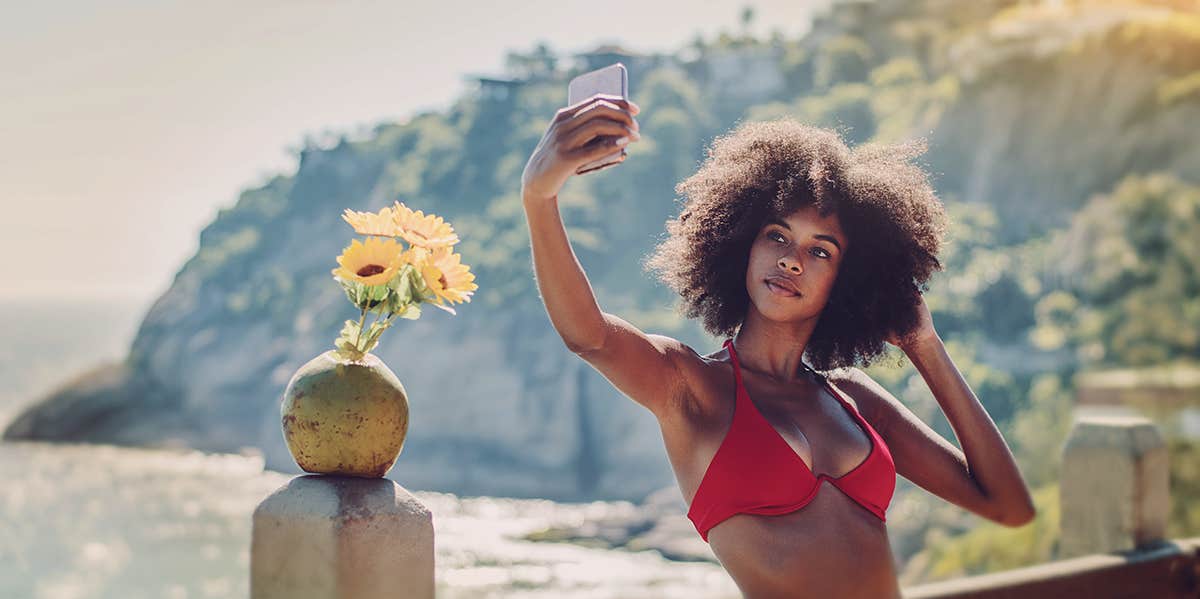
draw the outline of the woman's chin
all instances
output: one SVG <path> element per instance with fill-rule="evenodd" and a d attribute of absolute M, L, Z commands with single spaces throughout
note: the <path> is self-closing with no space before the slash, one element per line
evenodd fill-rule
<path fill-rule="evenodd" d="M 802 310 L 801 300 L 797 298 L 781 298 L 773 296 L 759 298 L 752 298 L 752 302 L 759 313 L 768 320 L 779 323 L 796 322 L 804 320 L 809 316 Z"/>

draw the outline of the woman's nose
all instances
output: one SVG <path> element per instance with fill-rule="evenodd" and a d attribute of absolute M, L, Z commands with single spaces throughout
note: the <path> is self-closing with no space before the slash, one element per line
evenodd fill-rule
<path fill-rule="evenodd" d="M 786 255 L 778 259 L 778 266 L 783 269 L 795 274 L 800 274 L 803 270 L 798 260 L 790 256 Z"/>

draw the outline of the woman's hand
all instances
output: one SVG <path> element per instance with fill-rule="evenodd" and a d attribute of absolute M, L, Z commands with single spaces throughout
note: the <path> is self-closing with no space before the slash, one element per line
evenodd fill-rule
<path fill-rule="evenodd" d="M 582 165 L 610 154 L 623 145 L 615 143 L 619 137 L 628 137 L 629 142 L 640 140 L 638 125 L 633 116 L 640 111 L 635 103 L 619 96 L 599 94 L 571 106 L 559 109 L 527 162 L 522 177 L 522 194 L 525 199 L 547 199 L 556 196 L 566 181 Z"/>
<path fill-rule="evenodd" d="M 918 323 L 911 332 L 903 337 L 894 332 L 888 335 L 886 341 L 908 353 L 910 349 L 923 343 L 937 338 L 937 334 L 933 324 L 931 315 L 923 295 L 919 294 L 916 308 L 918 313 Z"/>

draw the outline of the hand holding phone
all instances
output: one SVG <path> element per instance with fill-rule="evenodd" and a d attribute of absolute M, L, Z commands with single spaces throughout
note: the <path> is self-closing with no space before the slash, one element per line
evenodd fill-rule
<path fill-rule="evenodd" d="M 568 83 L 568 107 L 599 94 L 628 99 L 628 80 L 626 67 L 622 63 L 618 62 L 577 76 Z M 574 174 L 582 174 L 605 168 L 621 163 L 627 155 L 625 148 L 620 149 L 599 159 L 580 166 Z M 614 138 L 610 136 L 597 136 L 588 143 L 597 145 L 607 143 Z"/>
<path fill-rule="evenodd" d="M 554 198 L 570 176 L 584 173 L 621 163 L 625 156 L 624 147 L 626 143 L 635 143 L 640 139 L 637 120 L 633 117 L 640 112 L 639 107 L 625 97 L 597 92 L 583 97 L 556 112 L 527 162 L 522 175 L 522 196 L 535 201 Z M 585 93 L 582 86 L 577 83 L 577 94 Z"/>

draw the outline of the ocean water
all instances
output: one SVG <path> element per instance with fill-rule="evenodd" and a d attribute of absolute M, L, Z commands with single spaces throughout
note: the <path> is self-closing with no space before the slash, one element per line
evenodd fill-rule
<path fill-rule="evenodd" d="M 169 599 L 248 597 L 251 514 L 259 502 L 290 479 L 290 475 L 263 470 L 260 457 L 75 444 L 0 443 L 0 599 L 164 598 Z M 717 564 L 670 562 L 654 551 L 633 552 L 521 540 L 526 533 L 634 509 L 627 502 L 560 503 L 542 500 L 458 496 L 410 489 L 434 514 L 437 592 L 439 599 L 499 597 L 539 599 L 626 598 L 730 598 L 740 596 L 726 573 Z M 130 302 L 93 302 L 86 304 L 0 302 L 0 380 L 7 381 L 0 395 L 0 427 L 26 406 L 79 371 L 101 360 L 122 358 L 136 327 L 142 307 Z"/>
<path fill-rule="evenodd" d="M 75 375 L 103 361 L 117 360 L 123 357 L 132 340 L 146 306 L 144 301 L 129 299 L 93 299 L 85 301 L 48 299 L 36 300 L 0 298 L 0 382 L 0 428 L 4 427 L 23 408 Z"/>
<path fill-rule="evenodd" d="M 50 599 L 115 598 L 220 598 L 248 596 L 251 516 L 256 505 L 291 476 L 263 470 L 260 458 L 83 445 L 0 443 L 0 469 L 6 481 L 0 488 L 0 597 Z M 494 597 L 539 599 L 564 598 L 731 598 L 739 596 L 730 578 L 714 563 L 671 563 L 654 551 L 630 552 L 521 540 L 521 535 L 552 525 L 574 523 L 632 509 L 626 502 L 560 503 L 541 500 L 454 496 L 446 493 L 413 492 L 433 513 L 435 533 L 435 574 L 439 599 Z"/>

